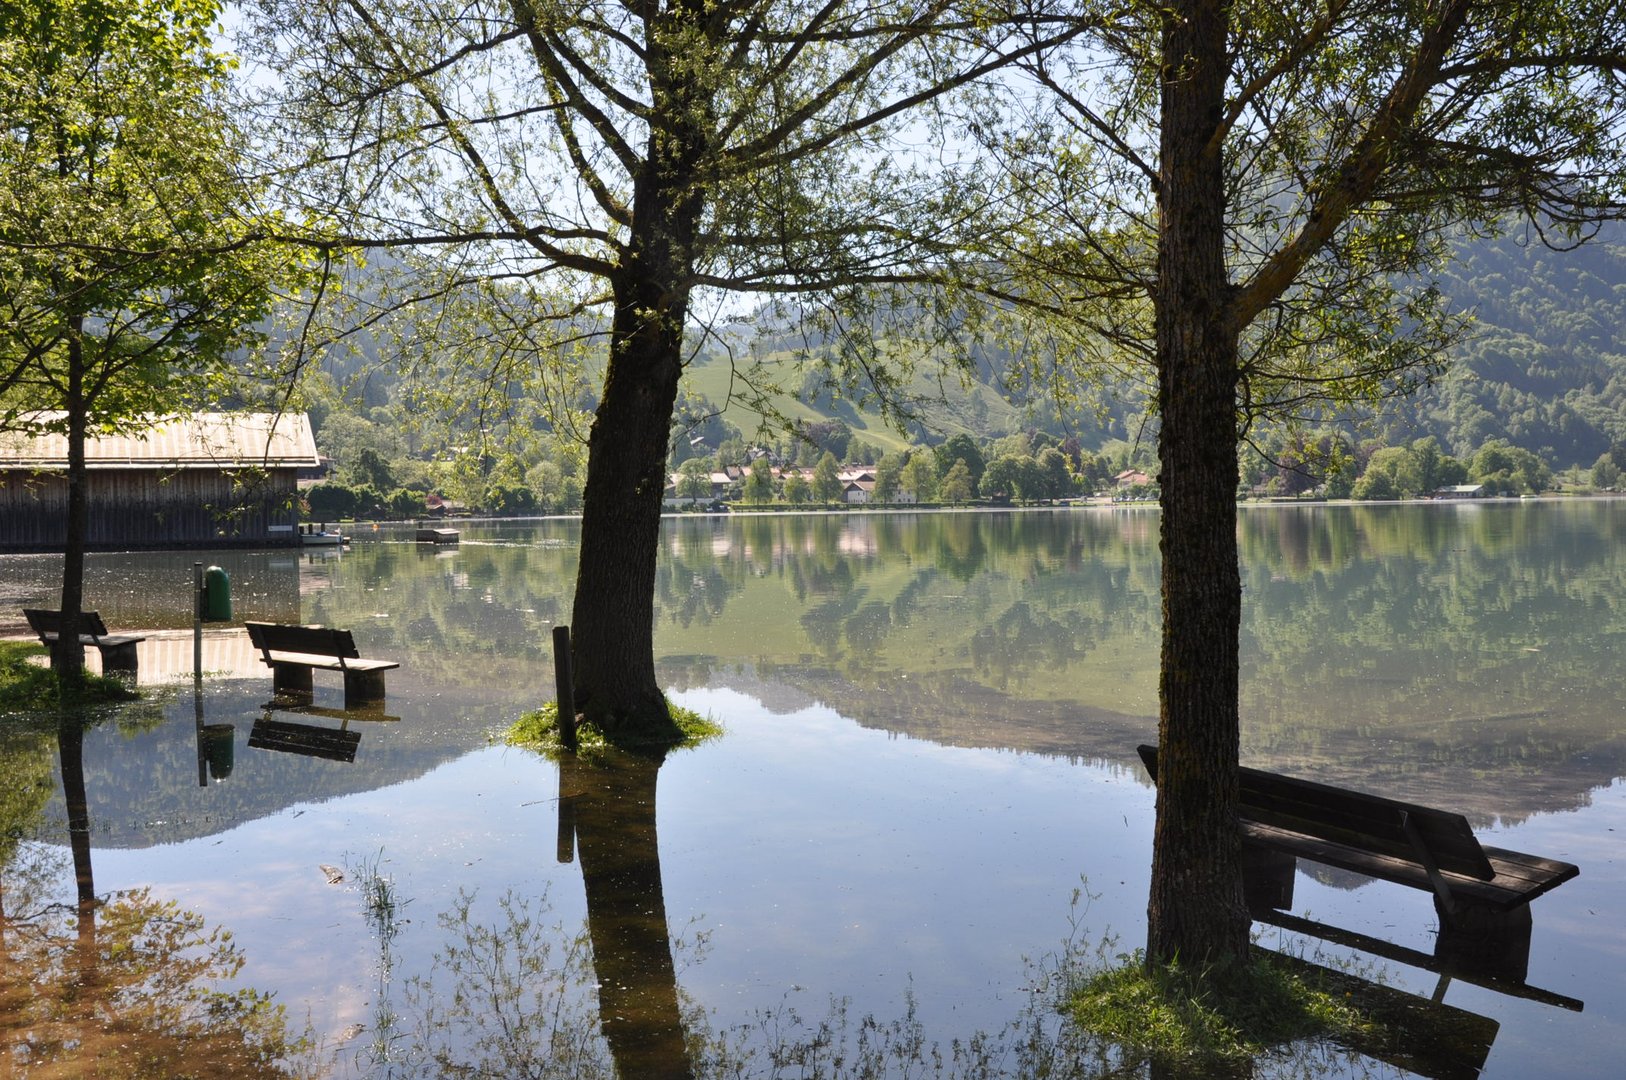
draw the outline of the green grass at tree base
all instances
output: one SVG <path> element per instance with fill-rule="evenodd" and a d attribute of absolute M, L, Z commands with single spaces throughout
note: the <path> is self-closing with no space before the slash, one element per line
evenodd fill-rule
<path fill-rule="evenodd" d="M 507 744 L 531 749 L 552 760 L 566 752 L 559 735 L 557 702 L 548 702 L 539 708 L 524 714 L 504 732 L 503 739 Z M 668 711 L 683 737 L 677 744 L 661 743 L 662 749 L 688 749 L 720 736 L 724 733 L 721 725 L 691 709 L 676 705 L 667 700 Z M 639 747 L 611 742 L 598 727 L 585 720 L 579 720 L 577 730 L 578 753 L 589 754 L 614 747 L 635 750 Z"/>
<path fill-rule="evenodd" d="M 1181 1073 L 1222 1074 L 1285 1043 L 1310 1039 L 1367 1041 L 1376 1027 L 1352 991 L 1335 989 L 1314 976 L 1290 968 L 1279 956 L 1257 949 L 1249 962 L 1233 968 L 1190 972 L 1177 965 L 1147 967 L 1142 951 L 1120 957 L 1120 964 L 1092 974 L 1074 989 L 1067 1004 L 1068 1015 L 1079 1028 L 1118 1048 L 1127 1059 L 1156 1062 Z"/>

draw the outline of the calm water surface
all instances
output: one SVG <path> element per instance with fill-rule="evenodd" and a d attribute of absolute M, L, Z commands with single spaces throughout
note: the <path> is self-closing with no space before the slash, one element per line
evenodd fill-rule
<path fill-rule="evenodd" d="M 988 1035 L 994 1075 L 1034 1072 L 1010 1025 L 1054 1033 L 1045 980 L 1063 949 L 1127 951 L 1143 939 L 1153 800 L 1133 748 L 1154 738 L 1158 608 L 1155 510 L 1080 509 L 1054 512 L 691 518 L 667 522 L 657 595 L 657 663 L 674 698 L 723 722 L 726 737 L 663 762 L 567 770 L 492 739 L 522 711 L 552 696 L 549 627 L 567 618 L 578 533 L 572 521 L 464 525 L 459 548 L 423 549 L 384 529 L 344 552 L 93 555 L 86 598 L 116 629 L 147 629 L 142 680 L 161 689 L 156 704 L 91 726 L 79 754 L 60 753 L 55 734 L 3 720 L 5 942 L 30 942 L 35 988 L 64 979 L 91 934 L 119 942 L 118 905 L 74 919 L 76 887 L 174 905 L 231 936 L 244 964 L 225 981 L 173 964 L 196 983 L 269 992 L 314 1045 L 296 1058 L 340 1076 L 450 1075 L 485 1061 L 496 1075 L 660 1075 L 685 1045 L 724 1074 L 800 1076 L 828 1045 L 901 1047 L 893 1072 L 903 1076 L 913 1034 L 951 1058 L 953 1041 Z M 1626 502 L 1244 509 L 1243 748 L 1244 762 L 1464 811 L 1487 842 L 1579 863 L 1582 876 L 1536 902 L 1528 956 L 1479 983 L 1430 971 L 1439 925 L 1426 894 L 1309 866 L 1299 870 L 1293 914 L 1379 940 L 1391 959 L 1260 925 L 1264 944 L 1355 966 L 1458 1034 L 1352 1054 L 1310 1049 L 1259 1063 L 1258 1074 L 1616 1077 L 1626 1032 L 1621 973 L 1626 962 L 1626 746 L 1619 703 L 1626 698 Z M 365 655 L 394 658 L 384 719 L 272 709 L 269 680 L 238 631 L 210 631 L 201 692 L 191 682 L 189 583 L 197 557 L 231 573 L 237 617 L 352 627 Z M 0 557 L 0 623 L 52 598 L 56 558 Z M 15 1063 L 96 1050 L 41 1035 L 48 1027 L 14 994 L 0 998 Z M 149 1016 L 110 990 L 98 1023 L 139 1032 L 209 1012 L 175 986 Z M 267 722 L 304 725 L 348 762 L 249 745 Z M 81 776 L 90 845 L 69 845 L 79 786 Z M 339 684 L 318 674 L 315 706 L 339 713 Z M 108 947 L 98 985 L 119 986 Z"/>

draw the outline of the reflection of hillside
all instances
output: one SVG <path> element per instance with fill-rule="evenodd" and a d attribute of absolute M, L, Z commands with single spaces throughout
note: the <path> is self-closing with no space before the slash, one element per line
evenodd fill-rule
<path fill-rule="evenodd" d="M 691 657 L 659 666 L 659 675 L 672 690 L 700 687 L 734 689 L 757 700 L 774 713 L 788 714 L 819 703 L 866 727 L 888 731 L 947 746 L 1000 749 L 1049 755 L 1090 764 L 1108 763 L 1139 770 L 1133 747 L 1156 731 L 1156 717 L 1116 713 L 1067 702 L 1025 702 L 950 672 L 937 680 L 911 678 L 880 694 L 870 687 L 854 683 L 833 670 L 796 666 L 758 669 L 748 665 L 708 668 Z"/>
<path fill-rule="evenodd" d="M 193 620 L 192 597 L 195 561 L 219 565 L 230 574 L 236 617 L 268 621 L 297 621 L 300 606 L 299 553 L 291 550 L 251 551 L 233 549 L 213 552 L 161 551 L 88 554 L 84 582 L 86 609 L 98 611 L 113 630 L 190 629 Z M 28 632 L 18 610 L 22 607 L 57 607 L 60 597 L 61 555 L 7 556 L 5 561 L 6 609 L 0 615 L 0 628 L 13 626 L 19 634 Z"/>
<path fill-rule="evenodd" d="M 1442 506 L 1249 508 L 1239 516 L 1245 608 L 1242 632 L 1243 756 L 1252 764 L 1463 810 L 1479 824 L 1583 805 L 1591 789 L 1626 772 L 1617 703 L 1626 697 L 1626 565 L 1614 555 L 1626 540 L 1626 503 L 1603 501 Z M 1157 514 L 1099 509 L 1047 512 L 674 518 L 664 526 L 656 596 L 656 645 L 663 679 L 673 688 L 725 684 L 771 700 L 824 701 L 859 722 L 954 746 L 998 747 L 1134 765 L 1131 748 L 1154 730 L 1159 629 Z M 354 766 L 339 776 L 287 763 L 283 800 L 232 810 L 229 817 L 399 780 L 483 743 L 487 732 L 553 696 L 549 630 L 569 617 L 574 579 L 574 522 L 532 522 L 468 529 L 461 548 L 441 551 L 384 538 L 331 558 L 297 560 L 298 610 L 287 617 L 353 629 L 364 653 L 402 662 L 389 679 L 391 709 L 405 718 L 387 737 L 364 737 Z M 159 595 L 130 600 L 133 611 L 173 604 L 170 574 L 137 569 L 132 579 Z M 131 811 L 131 820 L 191 820 L 212 812 L 202 804 L 172 816 L 154 802 Z M 49 567 L 9 560 L 8 588 Z M 173 768 L 184 767 L 190 751 L 175 749 Z"/>
<path fill-rule="evenodd" d="M 1243 632 L 1244 755 L 1334 784 L 1379 784 L 1388 795 L 1456 806 L 1481 823 L 1585 805 L 1589 791 L 1626 772 L 1626 743 L 1617 733 L 1618 706 L 1626 681 L 1613 659 L 1626 642 L 1626 568 L 1614 556 L 1626 534 L 1626 514 L 1616 503 L 1600 501 L 1538 505 L 1400 506 L 1253 511 L 1240 516 L 1246 604 Z"/>
<path fill-rule="evenodd" d="M 1626 747 L 1615 733 L 1622 678 L 1612 660 L 1626 636 L 1626 570 L 1611 556 L 1626 530 L 1626 507 L 1599 502 L 1556 505 L 1262 508 L 1241 515 L 1245 588 L 1243 738 L 1247 760 L 1265 767 L 1461 809 L 1481 825 L 1585 805 L 1591 790 L 1626 772 Z M 739 548 L 713 545 L 703 565 L 709 592 L 730 588 L 719 617 L 671 628 L 682 662 L 662 669 L 675 686 L 729 684 L 757 696 L 819 700 L 862 723 L 952 745 L 1001 747 L 1134 764 L 1128 747 L 1155 727 L 1156 556 L 1123 531 L 1127 520 L 1107 515 L 967 515 L 924 520 L 900 518 L 895 544 L 872 558 L 834 562 L 831 548 L 797 542 L 760 521 L 749 559 Z M 946 572 L 940 556 L 949 537 L 975 527 L 982 563 L 969 580 Z"/>

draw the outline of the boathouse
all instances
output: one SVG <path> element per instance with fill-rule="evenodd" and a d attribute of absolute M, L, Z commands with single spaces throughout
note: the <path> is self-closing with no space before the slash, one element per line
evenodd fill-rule
<path fill-rule="evenodd" d="M 304 413 L 204 413 L 155 420 L 142 429 L 87 439 L 88 548 L 105 550 L 216 546 L 274 546 L 299 544 L 296 472 L 319 465 L 310 422 Z M 65 435 L 0 432 L 0 551 L 60 551 L 65 537 L 67 442 Z"/>

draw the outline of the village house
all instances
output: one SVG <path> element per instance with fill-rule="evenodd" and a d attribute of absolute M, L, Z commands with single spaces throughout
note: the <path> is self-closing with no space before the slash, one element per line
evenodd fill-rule
<path fill-rule="evenodd" d="M 1434 491 L 1430 496 L 1435 499 L 1477 499 L 1486 497 L 1486 490 L 1484 484 L 1461 484 L 1441 488 Z"/>
<path fill-rule="evenodd" d="M 668 509 L 678 509 L 699 505 L 708 505 L 725 497 L 732 488 L 740 484 L 745 473 L 736 466 L 723 470 L 713 470 L 708 475 L 708 488 L 706 493 L 698 495 L 679 495 L 680 486 L 684 478 L 681 472 L 669 473 L 663 495 L 663 506 Z"/>
<path fill-rule="evenodd" d="M 86 450 L 88 508 L 86 547 L 100 550 L 228 545 L 265 546 L 298 544 L 299 513 L 296 472 L 320 465 L 310 424 L 304 413 L 206 413 L 156 420 L 141 430 L 87 439 Z M 67 439 L 62 435 L 0 432 L 0 551 L 60 550 L 65 538 Z"/>
<path fill-rule="evenodd" d="M 662 504 L 669 510 L 726 500 L 736 493 L 750 473 L 748 468 L 732 465 L 722 470 L 710 472 L 710 494 L 695 496 L 684 496 L 677 494 L 684 475 L 675 472 L 668 475 Z M 848 464 L 838 468 L 837 479 L 841 487 L 841 501 L 855 506 L 872 502 L 876 479 L 875 466 Z M 798 477 L 810 486 L 814 483 L 816 471 L 812 466 L 770 466 L 770 473 L 777 489 L 781 490 L 786 479 Z M 889 504 L 912 504 L 918 501 L 913 493 L 899 489 L 892 494 Z"/>

